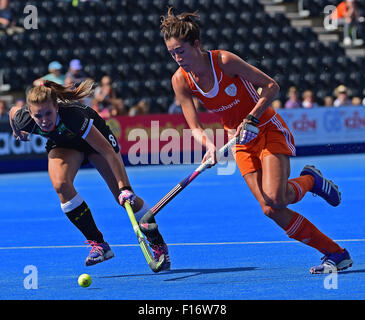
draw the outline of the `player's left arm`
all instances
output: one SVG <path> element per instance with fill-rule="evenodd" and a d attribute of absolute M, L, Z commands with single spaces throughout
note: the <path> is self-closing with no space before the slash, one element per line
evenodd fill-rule
<path fill-rule="evenodd" d="M 238 56 L 230 52 L 226 51 L 222 51 L 218 57 L 218 61 L 223 71 L 228 75 L 232 77 L 239 76 L 248 81 L 252 83 L 255 88 L 262 88 L 262 93 L 261 91 L 260 97 L 253 109 L 248 113 L 258 119 L 259 119 L 269 106 L 274 99 L 278 93 L 280 88 L 276 81 L 257 68 L 249 64 L 242 59 Z"/>

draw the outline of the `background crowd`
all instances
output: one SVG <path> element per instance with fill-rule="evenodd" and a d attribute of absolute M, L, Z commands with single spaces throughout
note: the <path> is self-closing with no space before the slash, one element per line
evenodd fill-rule
<path fill-rule="evenodd" d="M 95 83 L 95 89 L 93 95 L 83 101 L 95 110 L 105 119 L 115 116 L 133 116 L 151 113 L 151 101 L 142 98 L 133 104 L 125 103 L 124 91 L 116 91 L 115 83 L 116 79 L 106 71 L 100 78 L 92 79 Z M 365 98 L 352 93 L 348 85 L 344 83 L 331 88 L 332 94 L 320 98 L 316 97 L 316 88 L 304 89 L 297 86 L 292 86 L 287 89 L 284 94 L 273 101 L 272 107 L 276 109 L 315 108 L 349 106 L 365 106 Z M 48 74 L 40 75 L 30 83 L 26 83 L 27 91 L 32 86 L 41 85 L 44 80 L 50 80 L 66 86 L 74 86 L 88 78 L 92 78 L 84 68 L 82 59 L 76 56 L 65 65 L 61 60 L 48 61 Z M 347 0 L 345 1 L 338 1 L 337 10 L 332 14 L 331 18 L 343 26 L 344 33 L 342 39 L 344 45 L 361 45 L 361 34 L 359 26 L 365 20 L 357 10 L 356 0 Z M 15 34 L 24 32 L 23 28 L 18 26 L 9 5 L 12 0 L 0 0 L 0 34 L 5 33 L 11 36 Z M 0 121 L 8 121 L 7 112 L 13 104 L 24 105 L 26 89 L 22 97 L 18 96 L 11 101 L 3 96 L 0 88 Z M 160 112 L 177 113 L 182 113 L 181 106 L 174 96 L 172 87 L 170 97 L 166 101 L 166 108 Z M 72 6 L 78 6 L 80 2 L 91 1 L 97 2 L 101 0 L 57 0 L 61 1 L 72 1 Z M 303 12 L 308 5 L 308 1 L 300 0 L 298 6 Z M 201 112 L 205 112 L 198 101 L 195 101 L 196 109 Z M 275 2 L 283 2 L 286 0 L 275 0 Z M 270 76 L 276 77 L 268 72 Z M 279 85 L 283 84 L 279 80 Z"/>

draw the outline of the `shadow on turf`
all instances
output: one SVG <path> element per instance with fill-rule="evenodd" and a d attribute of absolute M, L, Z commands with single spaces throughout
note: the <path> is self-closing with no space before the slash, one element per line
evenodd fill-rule
<path fill-rule="evenodd" d="M 238 268 L 229 268 L 207 269 L 176 269 L 165 272 L 159 273 L 161 275 L 182 274 L 180 273 L 193 273 L 193 274 L 181 276 L 179 277 L 163 280 L 166 281 L 174 281 L 188 278 L 205 274 L 222 273 L 231 272 L 235 272 L 250 271 L 255 270 L 258 268 L 256 267 L 240 267 Z M 155 275 L 152 273 L 150 274 L 128 275 L 103 276 L 99 278 L 112 278 L 129 277 L 133 277 L 151 275 Z"/>

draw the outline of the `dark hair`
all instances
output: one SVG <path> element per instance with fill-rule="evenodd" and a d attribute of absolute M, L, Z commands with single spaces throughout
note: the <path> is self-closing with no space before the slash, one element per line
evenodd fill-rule
<path fill-rule="evenodd" d="M 52 101 L 55 106 L 58 100 L 61 100 L 62 102 L 73 101 L 79 100 L 91 94 L 93 87 L 94 82 L 88 79 L 79 84 L 76 88 L 71 87 L 67 87 L 48 80 L 44 80 L 42 85 L 34 87 L 30 90 L 27 96 L 26 101 L 28 105 L 34 104 L 38 105 L 50 101 Z"/>
<path fill-rule="evenodd" d="M 179 15 L 175 16 L 173 13 L 173 7 L 168 8 L 167 16 L 163 16 L 161 20 L 160 28 L 163 35 L 165 41 L 166 41 L 173 37 L 181 40 L 185 42 L 189 42 L 193 46 L 196 39 L 200 41 L 200 28 L 196 20 L 200 19 L 199 18 L 198 11 L 191 13 L 183 13 Z"/>

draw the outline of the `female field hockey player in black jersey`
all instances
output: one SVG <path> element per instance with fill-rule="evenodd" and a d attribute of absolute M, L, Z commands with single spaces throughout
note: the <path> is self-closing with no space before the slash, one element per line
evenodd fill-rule
<path fill-rule="evenodd" d="M 81 165 L 90 162 L 99 172 L 106 182 L 118 203 L 123 206 L 127 199 L 131 204 L 138 222 L 149 208 L 145 201 L 133 193 L 121 156 L 116 139 L 103 119 L 91 108 L 81 104 L 79 100 L 89 95 L 92 90 L 93 82 L 87 79 L 74 89 L 60 85 L 50 81 L 46 81 L 40 86 L 33 87 L 28 93 L 25 107 L 12 107 L 9 113 L 9 117 L 14 136 L 19 140 L 27 141 L 29 133 L 41 135 L 47 139 L 46 149 L 48 154 L 48 169 L 50 178 L 54 188 L 60 199 L 62 210 L 73 224 L 82 232 L 91 248 L 90 253 L 85 262 L 87 266 L 93 265 L 113 257 L 113 252 L 94 222 L 90 209 L 83 199 L 77 192 L 73 184 L 76 175 Z M 162 270 L 169 270 L 170 264 L 167 245 L 157 230 L 156 237 L 148 238 L 157 262 L 162 253 L 166 256 Z"/>

